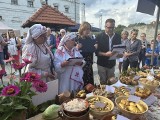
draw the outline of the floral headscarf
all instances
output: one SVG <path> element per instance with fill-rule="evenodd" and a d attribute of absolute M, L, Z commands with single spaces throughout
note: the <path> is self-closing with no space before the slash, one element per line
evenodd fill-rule
<path fill-rule="evenodd" d="M 76 38 L 76 34 L 74 33 L 69 33 L 63 36 L 65 37 L 62 38 L 58 47 L 60 47 L 64 45 L 66 41 L 72 40 L 72 39 Z"/>
<path fill-rule="evenodd" d="M 36 39 L 41 35 L 47 32 L 47 31 L 46 27 L 41 25 L 42 24 L 36 24 L 32 26 L 28 31 L 26 39 L 26 44 L 30 44 L 28 43 L 33 42 L 33 39 Z"/>

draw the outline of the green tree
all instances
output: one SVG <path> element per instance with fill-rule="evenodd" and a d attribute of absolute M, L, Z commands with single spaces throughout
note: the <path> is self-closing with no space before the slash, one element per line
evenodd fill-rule
<path fill-rule="evenodd" d="M 124 28 L 125 28 L 127 27 L 123 25 L 119 25 L 115 28 L 115 32 L 119 34 L 120 35 L 121 35 L 121 31 L 122 32 Z"/>

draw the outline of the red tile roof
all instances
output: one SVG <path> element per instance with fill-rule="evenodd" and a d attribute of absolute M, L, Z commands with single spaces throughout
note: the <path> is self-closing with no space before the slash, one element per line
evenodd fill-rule
<path fill-rule="evenodd" d="M 73 26 L 77 24 L 72 20 L 66 16 L 65 15 L 54 8 L 48 5 L 44 5 L 34 13 L 27 21 L 23 23 L 22 27 L 29 27 L 36 23 L 39 23 L 45 25 L 43 24 L 51 25 L 55 25 L 53 26 L 60 25 Z"/>

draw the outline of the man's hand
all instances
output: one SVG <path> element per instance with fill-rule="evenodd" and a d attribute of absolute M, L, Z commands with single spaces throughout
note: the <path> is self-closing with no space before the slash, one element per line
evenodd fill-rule
<path fill-rule="evenodd" d="M 106 55 L 104 56 L 110 57 L 114 55 L 114 53 L 110 51 L 109 51 L 105 53 Z"/>

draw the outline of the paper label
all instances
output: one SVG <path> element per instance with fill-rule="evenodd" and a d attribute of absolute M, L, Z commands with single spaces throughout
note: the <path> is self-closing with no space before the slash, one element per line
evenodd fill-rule
<path fill-rule="evenodd" d="M 153 81 L 154 79 L 154 77 L 150 75 L 147 75 L 147 80 Z"/>
<path fill-rule="evenodd" d="M 138 85 L 139 88 L 144 88 L 144 86 L 142 85 Z"/>
<path fill-rule="evenodd" d="M 157 97 L 155 97 L 152 93 L 149 97 L 144 100 L 145 103 L 149 106 L 150 106 L 155 102 L 157 101 Z"/>
<path fill-rule="evenodd" d="M 115 92 L 115 88 L 111 86 L 106 85 L 106 86 L 105 90 L 109 93 L 114 93 Z"/>
<path fill-rule="evenodd" d="M 136 88 L 132 88 L 130 91 L 130 94 L 134 94 L 136 90 Z"/>
<path fill-rule="evenodd" d="M 95 105 L 96 108 L 103 108 L 107 105 L 105 103 L 101 102 L 96 102 Z"/>
<path fill-rule="evenodd" d="M 93 96 L 94 96 L 93 92 L 86 94 L 86 98 Z"/>
<path fill-rule="evenodd" d="M 140 99 L 141 98 L 133 95 L 129 95 L 128 101 L 131 101 L 137 103 Z"/>
<path fill-rule="evenodd" d="M 120 87 L 123 86 L 127 86 L 127 85 L 120 82 L 120 80 L 119 80 L 114 84 L 110 86 Z"/>
<path fill-rule="evenodd" d="M 151 74 L 154 75 L 155 75 L 153 67 L 150 71 Z"/>
<path fill-rule="evenodd" d="M 137 80 L 141 79 L 140 78 L 140 76 L 136 76 L 132 79 Z"/>
<path fill-rule="evenodd" d="M 121 115 L 117 115 L 117 119 L 115 120 L 129 120 L 129 119 Z"/>

